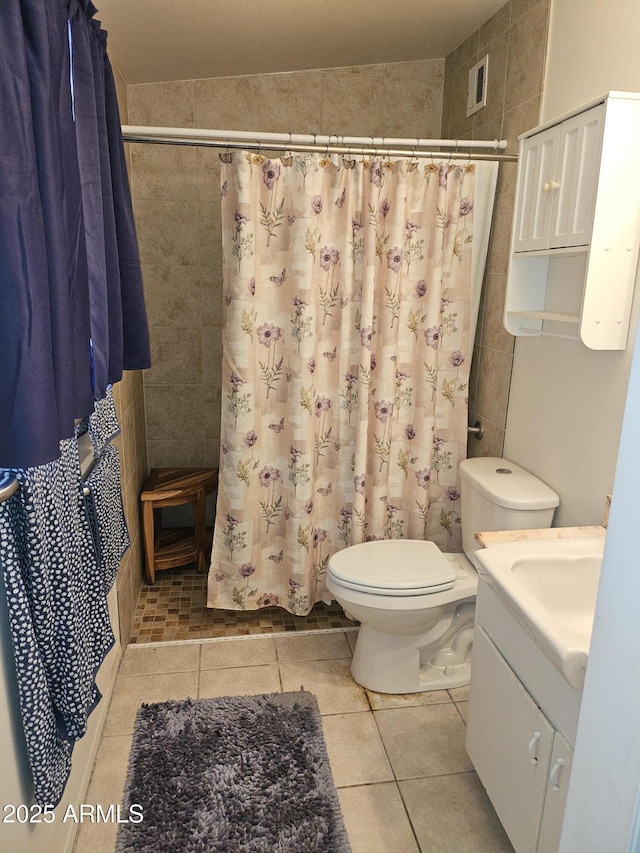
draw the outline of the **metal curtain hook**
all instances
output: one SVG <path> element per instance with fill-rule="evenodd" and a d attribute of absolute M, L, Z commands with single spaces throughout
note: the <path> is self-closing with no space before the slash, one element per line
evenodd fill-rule
<path fill-rule="evenodd" d="M 420 147 L 420 137 L 416 137 L 415 145 L 412 150 L 411 155 L 409 162 L 409 166 L 417 167 L 418 161 L 417 152 Z"/>

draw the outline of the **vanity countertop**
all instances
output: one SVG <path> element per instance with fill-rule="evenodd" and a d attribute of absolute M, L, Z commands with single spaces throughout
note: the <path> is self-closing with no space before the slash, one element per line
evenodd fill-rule
<path fill-rule="evenodd" d="M 606 537 L 606 527 L 599 526 L 586 526 L 520 530 L 479 532 L 474 535 L 476 539 L 484 548 L 499 543 L 514 542 L 530 540 L 551 540 L 568 538 L 572 539 L 602 537 Z"/>

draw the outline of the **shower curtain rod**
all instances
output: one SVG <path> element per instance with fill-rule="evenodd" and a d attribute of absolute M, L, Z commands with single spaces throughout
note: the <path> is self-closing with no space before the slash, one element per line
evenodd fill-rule
<path fill-rule="evenodd" d="M 132 126 L 123 124 L 122 133 L 124 142 L 184 145 L 230 149 L 248 149 L 260 151 L 281 151 L 314 152 L 321 148 L 324 153 L 356 155 L 371 151 L 389 156 L 436 157 L 445 155 L 450 159 L 468 159 L 513 162 L 517 161 L 517 155 L 501 153 L 507 146 L 507 140 L 470 140 L 369 137 L 353 137 L 334 134 L 327 135 L 280 133 L 255 133 L 243 131 L 224 131 L 208 129 Z"/>

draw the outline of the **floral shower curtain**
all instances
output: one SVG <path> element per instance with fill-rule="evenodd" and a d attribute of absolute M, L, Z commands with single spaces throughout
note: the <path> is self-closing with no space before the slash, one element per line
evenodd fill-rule
<path fill-rule="evenodd" d="M 258 153 L 221 154 L 224 279 L 223 384 L 220 484 L 209 585 L 208 607 L 253 609 L 277 604 L 296 614 L 306 614 L 318 599 L 332 599 L 324 584 L 330 554 L 348 545 L 380 538 L 431 539 L 445 550 L 460 550 L 458 463 L 465 457 L 469 355 L 467 348 L 472 235 L 474 165 L 401 159 L 342 159 L 306 155 L 270 160 Z"/>

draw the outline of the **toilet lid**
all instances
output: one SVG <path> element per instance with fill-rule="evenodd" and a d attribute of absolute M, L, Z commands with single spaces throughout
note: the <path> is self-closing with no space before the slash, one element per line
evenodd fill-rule
<path fill-rule="evenodd" d="M 348 588 L 391 595 L 407 595 L 441 591 L 453 588 L 457 571 L 433 542 L 418 540 L 385 540 L 358 544 L 338 552 L 329 559 L 329 571 L 336 581 Z"/>

